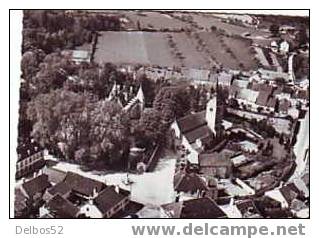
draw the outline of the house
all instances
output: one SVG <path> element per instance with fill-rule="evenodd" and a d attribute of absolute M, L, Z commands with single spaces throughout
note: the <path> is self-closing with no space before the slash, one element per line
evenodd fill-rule
<path fill-rule="evenodd" d="M 235 79 L 232 84 L 232 85 L 236 86 L 240 88 L 247 88 L 249 83 L 251 83 L 247 80 L 239 79 Z"/>
<path fill-rule="evenodd" d="M 182 73 L 186 79 L 190 80 L 192 84 L 215 84 L 216 82 L 216 80 L 211 73 L 211 71 L 206 69 L 185 68 L 184 68 L 182 69 Z"/>
<path fill-rule="evenodd" d="M 48 175 L 48 179 L 51 184 L 57 184 L 63 181 L 66 175 L 66 172 L 60 170 L 56 168 L 52 167 L 45 166 L 42 170 L 42 173 Z"/>
<path fill-rule="evenodd" d="M 253 158 L 248 157 L 245 155 L 241 153 L 239 154 L 237 154 L 231 157 L 231 161 L 232 163 L 234 168 L 237 168 L 243 165 L 247 164 L 254 159 L 251 159 Z"/>
<path fill-rule="evenodd" d="M 17 148 L 18 159 L 16 165 L 16 178 L 20 178 L 27 175 L 32 174 L 32 173 L 37 171 L 42 168 L 45 164 L 44 156 L 47 155 L 47 151 L 42 148 L 41 147 L 41 146 L 32 139 L 29 141 L 27 141 L 19 144 Z"/>
<path fill-rule="evenodd" d="M 281 78 L 285 80 L 287 82 L 289 81 L 289 77 L 288 73 L 282 72 L 271 70 L 260 68 L 258 71 L 262 80 L 269 81 L 273 81 L 279 78 Z"/>
<path fill-rule="evenodd" d="M 229 87 L 230 86 L 232 82 L 233 76 L 231 73 L 228 73 L 224 71 L 222 71 L 222 72 L 218 74 L 217 78 L 218 80 L 218 84 L 225 87 Z"/>
<path fill-rule="evenodd" d="M 47 189 L 43 196 L 43 200 L 45 201 L 49 201 L 51 199 L 56 195 L 58 194 L 64 198 L 67 199 L 71 195 L 72 189 L 68 184 L 62 181 Z"/>
<path fill-rule="evenodd" d="M 67 172 L 67 173 L 64 179 L 61 183 L 65 183 L 65 188 L 59 188 L 61 189 L 65 189 L 65 191 L 68 187 L 72 190 L 72 194 L 77 196 L 79 198 L 88 200 L 90 198 L 95 194 L 101 192 L 106 186 L 104 183 L 88 178 L 72 172 Z"/>
<path fill-rule="evenodd" d="M 212 153 L 203 153 L 199 155 L 199 161 L 200 173 L 211 176 L 219 178 L 227 178 L 231 175 L 232 171 L 232 164 L 230 159 L 230 155 L 226 153 L 220 153 L 214 152 Z"/>
<path fill-rule="evenodd" d="M 117 186 L 108 186 L 99 193 L 92 199 L 90 199 L 88 203 L 81 207 L 81 212 L 85 214 L 87 217 L 96 218 L 110 218 L 120 211 L 123 211 L 130 202 L 130 192 L 122 189 Z"/>
<path fill-rule="evenodd" d="M 14 196 L 14 217 L 17 218 L 27 218 L 28 215 L 30 211 L 30 209 L 27 198 L 22 192 L 20 189 L 16 188 L 15 187 Z"/>
<path fill-rule="evenodd" d="M 193 199 L 190 200 L 177 202 L 163 205 L 162 206 L 165 211 L 170 218 L 183 218 L 194 219 L 199 218 L 203 219 L 218 218 L 227 218 L 227 216 L 223 210 L 219 207 L 213 199 L 206 197 L 203 198 Z"/>
<path fill-rule="evenodd" d="M 22 183 L 23 184 L 16 189 L 20 189 L 21 193 L 25 198 L 24 201 L 25 199 L 26 204 L 27 204 L 32 207 L 37 208 L 42 204 L 43 200 L 43 195 L 47 189 L 51 187 L 51 185 L 48 180 L 48 176 L 44 174 L 35 177 L 27 181 Z"/>
<path fill-rule="evenodd" d="M 165 218 L 169 218 L 169 217 L 161 206 L 155 205 L 150 205 L 148 204 L 138 211 L 132 216 L 131 214 L 130 218 Z"/>
<path fill-rule="evenodd" d="M 298 199 L 294 199 L 291 204 L 290 209 L 294 214 L 296 214 L 297 218 L 298 216 L 305 217 L 309 217 L 309 208 L 306 204 L 306 203 Z"/>
<path fill-rule="evenodd" d="M 289 183 L 281 187 L 281 188 L 269 191 L 266 192 L 265 195 L 281 203 L 281 207 L 284 208 L 289 208 L 294 200 L 297 199 L 305 199 L 309 196 L 309 192 L 308 189 L 302 180 L 297 180 L 299 181 Z"/>
<path fill-rule="evenodd" d="M 187 152 L 187 158 L 191 164 L 198 164 L 198 156 L 200 152 L 204 150 L 206 146 L 210 144 L 214 137 L 216 133 L 215 128 L 216 112 L 217 108 L 216 95 L 212 95 L 206 106 L 206 110 L 196 113 L 191 114 L 184 117 L 176 120 L 172 123 L 171 128 L 173 135 L 178 142 L 184 147 Z"/>
<path fill-rule="evenodd" d="M 59 194 L 57 194 L 49 200 L 44 206 L 40 208 L 40 219 L 41 217 L 52 218 L 77 218 L 79 214 L 80 210 L 72 203 L 68 200 L 63 197 Z"/>
<path fill-rule="evenodd" d="M 280 114 L 287 115 L 288 113 L 289 108 L 291 107 L 291 103 L 290 100 L 286 99 L 283 99 L 279 101 L 278 106 L 278 111 Z"/>
<path fill-rule="evenodd" d="M 284 54 L 288 53 L 289 51 L 290 46 L 288 42 L 284 40 L 279 44 L 279 51 Z"/>
<path fill-rule="evenodd" d="M 84 63 L 82 62 L 90 63 L 91 59 L 91 55 L 90 55 L 89 51 L 83 50 L 73 50 L 71 53 L 72 61 L 73 61 L 77 64 Z"/>
<path fill-rule="evenodd" d="M 271 50 L 275 53 L 279 52 L 278 51 L 278 43 L 276 41 L 272 41 L 270 45 Z"/>
<path fill-rule="evenodd" d="M 263 108 L 261 109 L 269 112 L 270 111 L 274 111 L 274 110 L 276 103 L 276 98 L 272 96 L 272 92 L 266 91 L 260 91 L 256 101 L 256 104 L 260 107 L 258 108 Z"/>
<path fill-rule="evenodd" d="M 236 202 L 236 205 L 238 209 L 242 215 L 242 218 L 263 218 L 261 214 L 261 213 L 256 206 L 255 202 L 251 199 L 247 199 L 245 200 L 240 200 Z"/>
<path fill-rule="evenodd" d="M 179 171 L 175 174 L 174 179 L 174 189 L 176 193 L 176 201 L 189 200 L 187 199 L 197 198 L 201 197 L 208 196 L 214 199 L 216 199 L 218 194 L 218 190 L 217 189 L 216 184 L 210 183 L 206 185 L 206 181 L 205 181 L 195 173 L 188 173 L 184 171 Z"/>

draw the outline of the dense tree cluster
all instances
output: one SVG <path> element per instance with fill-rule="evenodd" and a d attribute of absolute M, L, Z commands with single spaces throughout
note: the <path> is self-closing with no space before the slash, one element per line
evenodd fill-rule
<path fill-rule="evenodd" d="M 87 14 L 83 13 L 75 15 L 70 15 L 67 11 L 55 10 L 24 10 L 23 27 L 23 42 L 22 49 L 23 53 L 30 50 L 41 49 L 46 53 L 50 53 L 59 49 L 68 49 L 82 44 L 92 42 L 92 33 L 96 31 L 116 30 L 120 30 L 120 22 L 119 17 L 99 14 Z"/>
<path fill-rule="evenodd" d="M 127 138 L 128 134 L 128 129 L 121 114 L 121 108 L 117 103 L 109 101 L 98 101 L 89 97 L 88 95 L 81 93 L 76 93 L 63 89 L 57 89 L 45 94 L 40 94 L 28 104 L 28 109 L 27 114 L 28 118 L 33 124 L 32 137 L 36 139 L 42 146 L 48 147 L 57 146 L 65 159 L 89 163 L 93 161 L 102 161 L 108 164 L 120 163 L 122 157 L 127 151 L 128 142 Z"/>

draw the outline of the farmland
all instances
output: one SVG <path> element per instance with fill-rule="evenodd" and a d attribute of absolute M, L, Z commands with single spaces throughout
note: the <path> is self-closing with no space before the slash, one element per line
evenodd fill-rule
<path fill-rule="evenodd" d="M 139 26 L 141 29 L 156 29 L 158 30 L 163 29 L 167 29 L 171 30 L 184 28 L 188 25 L 187 24 L 170 16 L 169 14 L 165 14 L 158 12 L 142 12 L 129 11 L 124 14 L 133 25 L 136 30 Z"/>
<path fill-rule="evenodd" d="M 216 63 L 222 64 L 225 68 L 240 69 L 242 68 L 247 69 L 255 68 L 257 65 L 248 43 L 243 39 L 239 39 L 232 37 L 226 37 L 214 32 L 200 32 L 196 35 L 190 35 L 185 33 L 167 32 L 141 32 L 135 31 L 133 32 L 100 32 L 94 59 L 97 62 L 112 62 L 118 64 L 141 64 L 171 67 L 175 66 L 180 67 L 203 68 L 209 68 Z"/>
<path fill-rule="evenodd" d="M 256 29 L 252 27 L 247 27 L 239 25 L 232 24 L 222 21 L 222 19 L 214 16 L 209 16 L 206 14 L 193 14 L 192 17 L 194 22 L 200 27 L 207 29 L 211 29 L 212 26 L 216 27 L 216 29 L 220 30 L 230 35 L 242 35 L 248 33 L 249 33 L 251 38 L 260 37 L 267 37 L 269 34 L 269 32 L 260 29 Z"/>
<path fill-rule="evenodd" d="M 159 33 L 139 32 L 103 32 L 99 38 L 97 45 L 97 49 L 94 58 L 96 62 L 112 62 L 118 64 L 140 64 L 166 66 L 180 66 L 179 60 L 174 58 L 171 52 L 164 34 Z"/>

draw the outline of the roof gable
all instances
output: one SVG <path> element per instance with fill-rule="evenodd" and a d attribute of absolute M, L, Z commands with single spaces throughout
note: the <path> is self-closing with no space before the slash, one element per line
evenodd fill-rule
<path fill-rule="evenodd" d="M 190 174 L 183 172 L 179 172 L 175 174 L 174 179 L 174 189 L 179 192 L 188 192 L 195 193 L 198 191 L 208 190 L 207 189 L 207 188 L 204 181 L 197 175 L 195 174 Z"/>
<path fill-rule="evenodd" d="M 96 192 L 101 192 L 106 185 L 104 183 L 88 178 L 72 172 L 67 172 L 64 182 L 74 191 L 78 193 L 82 194 L 86 196 L 91 196 L 93 195 L 93 191 L 96 190 Z"/>
<path fill-rule="evenodd" d="M 181 211 L 180 218 L 226 218 L 227 216 L 218 206 L 215 201 L 209 198 L 205 197 L 205 198 L 194 199 L 185 201 L 183 202 L 183 206 Z"/>
<path fill-rule="evenodd" d="M 121 189 L 120 188 L 118 192 L 115 191 L 115 187 L 113 186 L 108 186 L 110 187 L 106 187 L 102 192 L 101 191 L 98 195 L 94 200 L 95 203 L 98 209 L 104 214 L 108 211 L 114 206 L 116 205 L 124 199 L 129 196 L 130 193 L 128 191 Z"/>
<path fill-rule="evenodd" d="M 182 133 L 186 133 L 199 127 L 203 126 L 207 124 L 205 116 L 206 115 L 206 111 L 202 111 L 197 113 L 191 114 L 179 119 L 177 119 L 177 123 Z"/>
<path fill-rule="evenodd" d="M 61 195 L 57 194 L 48 201 L 46 205 L 49 210 L 53 213 L 55 217 L 60 218 L 75 218 L 77 215 L 79 211 L 79 209 L 69 201 L 68 200 L 63 198 Z"/>
<path fill-rule="evenodd" d="M 51 187 L 51 185 L 48 180 L 48 176 L 44 174 L 42 174 L 22 184 L 22 187 L 29 198 L 31 198 L 37 193 L 43 193 L 47 188 Z"/>

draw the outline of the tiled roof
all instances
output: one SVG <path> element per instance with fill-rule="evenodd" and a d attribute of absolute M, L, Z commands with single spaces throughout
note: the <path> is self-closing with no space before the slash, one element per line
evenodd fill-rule
<path fill-rule="evenodd" d="M 181 211 L 180 218 L 203 218 L 201 219 L 210 218 L 225 218 L 227 217 L 225 213 L 219 208 L 215 201 L 209 198 L 206 197 L 204 198 L 195 199 L 184 201 L 183 204 Z"/>
<path fill-rule="evenodd" d="M 48 193 L 51 193 L 49 194 L 54 195 L 59 194 L 63 196 L 65 194 L 66 194 L 72 190 L 72 188 L 66 183 L 62 181 L 63 182 L 58 183 L 52 187 L 48 189 Z"/>
<path fill-rule="evenodd" d="M 256 214 L 260 215 L 260 211 L 257 208 L 254 202 L 255 201 L 248 199 L 250 200 L 246 200 L 238 201 L 236 204 L 237 207 L 244 217 L 247 216 L 251 215 Z"/>
<path fill-rule="evenodd" d="M 98 195 L 94 200 L 95 203 L 99 210 L 104 214 L 124 199 L 129 196 L 130 193 L 128 191 L 121 189 L 119 189 L 119 192 L 116 192 L 114 186 L 109 186 L 106 188 L 101 192 Z"/>
<path fill-rule="evenodd" d="M 201 167 L 220 166 L 230 166 L 231 164 L 230 155 L 228 155 L 224 153 L 220 153 L 214 152 L 215 153 L 204 154 L 204 153 L 199 155 L 199 163 Z"/>
<path fill-rule="evenodd" d="M 44 174 L 42 174 L 22 184 L 23 189 L 24 189 L 27 194 L 29 198 L 31 198 L 37 193 L 43 193 L 46 189 L 50 187 L 51 185 L 48 180 L 48 176 Z"/>
<path fill-rule="evenodd" d="M 256 103 L 257 104 L 263 106 L 267 106 L 267 103 L 270 96 L 270 93 L 266 91 L 260 91 L 260 92 L 257 98 Z"/>
<path fill-rule="evenodd" d="M 298 191 L 296 187 L 295 189 L 295 186 L 291 184 L 291 185 L 287 186 L 289 185 L 283 186 L 283 187 L 279 189 L 282 195 L 285 199 L 289 205 L 290 205 L 292 201 L 296 198 L 297 198 L 298 194 Z"/>
<path fill-rule="evenodd" d="M 177 120 L 177 123 L 182 133 L 186 133 L 199 127 L 207 124 L 205 116 L 206 115 L 206 111 L 202 111 L 200 112 L 188 115 L 184 117 Z"/>
<path fill-rule="evenodd" d="M 65 176 L 66 176 L 66 172 L 62 171 L 59 170 L 51 167 L 46 167 L 44 168 L 43 169 L 43 173 L 48 175 L 48 178 L 51 183 L 55 183 L 56 184 L 64 180 Z"/>
<path fill-rule="evenodd" d="M 198 191 L 208 190 L 207 189 L 207 188 L 204 181 L 197 175 L 193 173 L 190 174 L 185 172 L 179 171 L 181 172 L 176 173 L 174 177 L 174 189 L 179 192 L 188 192 L 195 193 Z"/>
<path fill-rule="evenodd" d="M 68 200 L 63 198 L 61 195 L 58 194 L 53 197 L 47 202 L 46 207 L 48 208 L 55 218 L 76 218 L 77 215 L 79 211 L 79 209 L 69 201 Z"/>
<path fill-rule="evenodd" d="M 14 206 L 14 210 L 18 212 L 22 211 L 27 208 L 27 205 L 25 199 L 26 201 L 26 197 L 23 194 L 19 188 L 17 188 L 15 189 Z"/>
<path fill-rule="evenodd" d="M 93 195 L 94 188 L 95 190 L 96 188 L 96 192 L 99 192 L 103 190 L 103 189 L 106 185 L 101 182 L 88 178 L 72 172 L 67 172 L 67 174 L 64 180 L 65 183 L 72 188 L 72 190 L 79 193 L 84 195 L 89 196 Z"/>
<path fill-rule="evenodd" d="M 197 128 L 193 130 L 186 133 L 185 132 L 185 136 L 189 142 L 189 143 L 193 143 L 198 139 L 207 139 L 207 141 L 209 137 L 212 136 L 212 132 L 210 128 L 206 125 L 204 125 L 202 126 Z"/>

